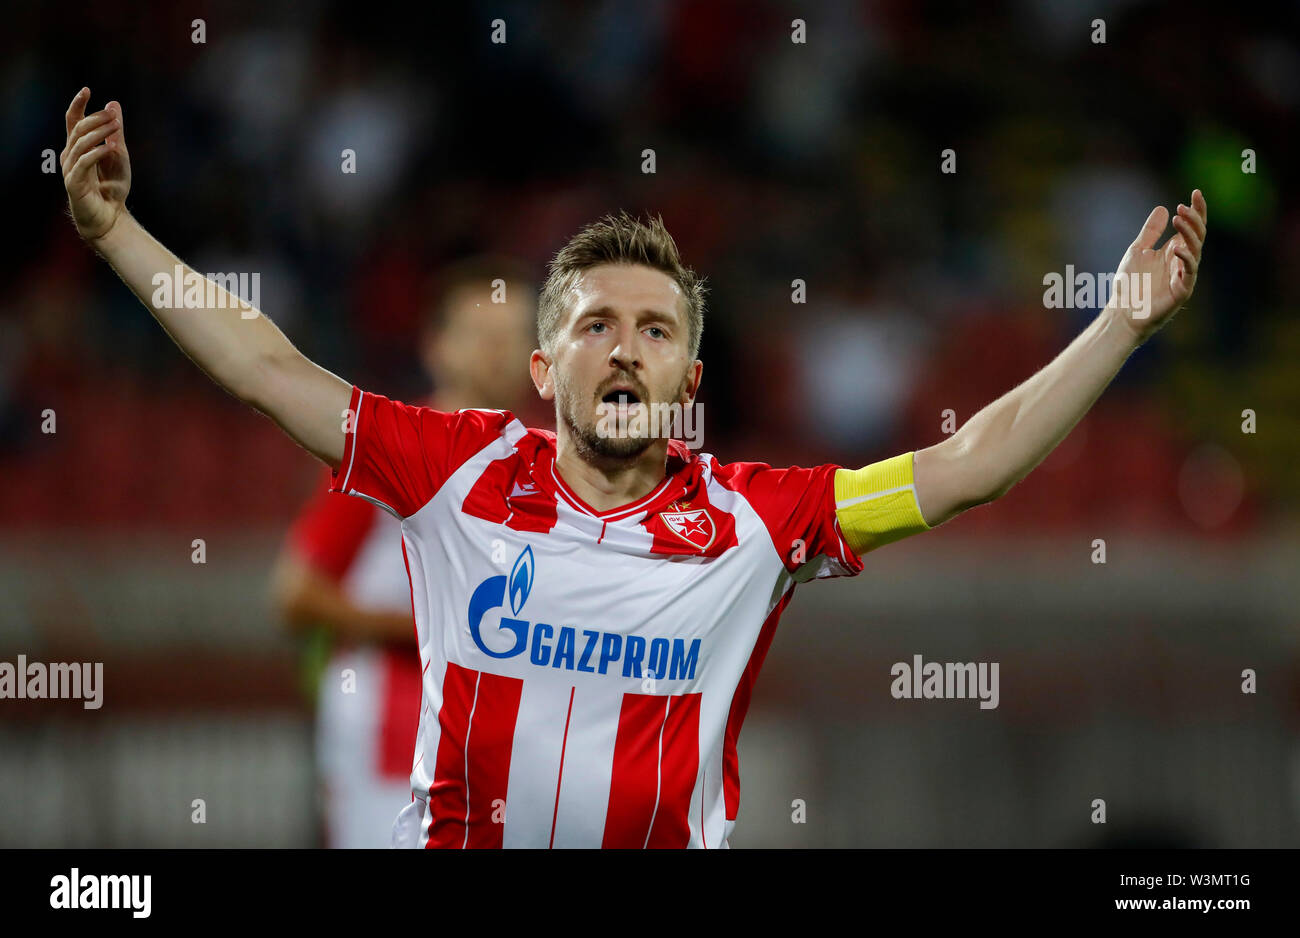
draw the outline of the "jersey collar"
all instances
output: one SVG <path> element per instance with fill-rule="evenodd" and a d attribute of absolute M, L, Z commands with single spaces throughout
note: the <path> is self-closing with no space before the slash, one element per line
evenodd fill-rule
<path fill-rule="evenodd" d="M 573 510 L 608 523 L 648 514 L 659 504 L 668 503 L 680 497 L 685 487 L 684 481 L 692 461 L 689 449 L 680 440 L 670 440 L 665 477 L 650 493 L 632 502 L 603 511 L 596 510 L 579 497 L 562 478 L 555 464 L 556 453 L 554 434 L 547 431 L 544 435 L 547 444 L 542 449 L 534 477 L 537 484 L 558 500 L 562 500 Z"/>

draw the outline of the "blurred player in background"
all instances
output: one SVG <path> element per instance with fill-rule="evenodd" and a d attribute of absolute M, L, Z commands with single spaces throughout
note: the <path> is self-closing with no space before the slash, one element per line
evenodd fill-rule
<path fill-rule="evenodd" d="M 389 846 L 394 816 L 411 800 L 410 779 L 421 697 L 421 669 L 412 613 L 411 588 L 403 554 L 400 522 L 370 502 L 329 493 L 329 470 L 323 471 L 315 493 L 290 530 L 273 576 L 274 602 L 283 621 L 295 632 L 325 642 L 328 662 L 318 677 L 316 754 L 329 847 L 376 848 Z M 450 413 L 471 406 L 519 411 L 532 395 L 527 376 L 518 366 L 532 348 L 537 290 L 522 265 L 506 258 L 478 257 L 460 263 L 438 278 L 440 294 L 431 298 L 419 348 L 421 363 L 436 389 L 422 404 Z"/>

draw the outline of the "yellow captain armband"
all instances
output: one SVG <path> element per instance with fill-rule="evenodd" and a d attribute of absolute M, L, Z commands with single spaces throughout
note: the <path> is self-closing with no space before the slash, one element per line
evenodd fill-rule
<path fill-rule="evenodd" d="M 916 495 L 913 474 L 913 453 L 909 452 L 853 470 L 839 467 L 835 474 L 834 485 L 837 519 L 845 539 L 854 552 L 860 556 L 881 546 L 930 529 L 922 515 Z"/>

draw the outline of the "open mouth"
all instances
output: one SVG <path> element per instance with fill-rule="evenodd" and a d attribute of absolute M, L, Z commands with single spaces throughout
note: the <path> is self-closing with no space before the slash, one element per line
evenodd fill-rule
<path fill-rule="evenodd" d="M 603 396 L 601 400 L 605 403 L 627 405 L 636 404 L 641 402 L 639 396 L 633 391 L 626 389 L 615 389 Z"/>

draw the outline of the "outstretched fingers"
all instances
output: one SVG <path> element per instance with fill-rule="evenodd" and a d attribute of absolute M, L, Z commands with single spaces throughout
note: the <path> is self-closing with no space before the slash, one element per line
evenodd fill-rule
<path fill-rule="evenodd" d="M 1156 206 L 1149 215 L 1132 246 L 1136 250 L 1151 250 L 1168 223 L 1168 212 L 1164 206 Z"/>
<path fill-rule="evenodd" d="M 76 146 L 87 133 L 113 120 L 113 115 L 107 111 L 99 111 L 77 121 L 69 132 L 62 159 L 66 159 L 72 152 Z"/>
<path fill-rule="evenodd" d="M 115 148 L 120 149 L 125 148 L 124 133 L 124 125 L 121 106 L 119 102 L 115 101 L 110 101 L 106 106 L 105 110 L 111 112 L 117 124 L 117 128 L 110 139 Z"/>
<path fill-rule="evenodd" d="M 1195 278 L 1198 269 L 1199 261 L 1199 250 L 1193 252 L 1184 242 L 1180 242 L 1173 245 L 1173 253 L 1183 262 L 1185 275 Z"/>
<path fill-rule="evenodd" d="M 104 118 L 88 118 L 78 123 L 79 134 L 63 159 L 64 168 L 77 165 L 81 157 L 102 142 L 119 129 L 120 123 L 110 115 Z M 90 122 L 90 129 L 81 130 L 82 125 Z"/>
<path fill-rule="evenodd" d="M 1204 234 L 1204 228 L 1208 223 L 1208 206 L 1201 190 L 1195 189 L 1192 194 L 1192 205 L 1199 214 L 1203 229 L 1202 234 Z"/>
<path fill-rule="evenodd" d="M 1180 236 L 1176 240 L 1180 243 L 1174 247 L 1174 253 L 1183 261 L 1186 272 L 1191 278 L 1195 277 L 1201 255 L 1207 228 L 1207 207 L 1203 194 L 1198 188 L 1192 192 L 1191 206 L 1178 205 L 1178 214 L 1172 221 Z"/>
<path fill-rule="evenodd" d="M 1190 223 L 1196 232 L 1199 239 L 1203 240 L 1206 232 L 1206 225 L 1203 215 L 1196 209 L 1183 204 L 1179 204 L 1174 221 L 1177 222 L 1180 218 Z"/>
<path fill-rule="evenodd" d="M 100 160 L 115 151 L 106 146 L 97 146 L 91 148 L 80 156 L 72 166 L 71 170 L 67 175 L 67 185 L 70 190 L 76 189 L 84 184 L 95 164 Z"/>
<path fill-rule="evenodd" d="M 89 99 L 89 89 L 83 87 L 74 97 L 65 115 L 66 132 L 71 137 L 73 129 L 77 123 L 85 116 L 85 107 Z"/>
<path fill-rule="evenodd" d="M 1199 256 L 1202 247 L 1203 229 L 1199 230 L 1197 224 L 1190 218 L 1181 213 L 1188 208 L 1179 205 L 1180 214 L 1173 217 L 1173 225 L 1188 246 Z"/>

